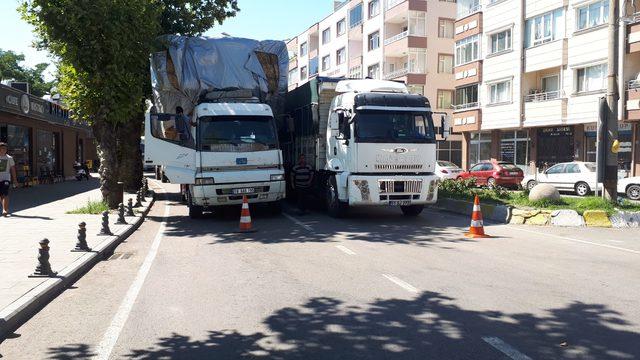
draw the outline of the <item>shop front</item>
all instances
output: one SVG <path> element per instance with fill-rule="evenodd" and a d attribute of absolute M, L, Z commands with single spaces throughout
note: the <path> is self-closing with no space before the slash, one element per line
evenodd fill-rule
<path fill-rule="evenodd" d="M 569 162 L 580 159 L 577 155 L 575 139 L 576 126 L 561 126 L 557 127 L 537 128 L 536 154 L 535 165 L 540 169 L 544 169 L 555 164 L 565 162 Z"/>
<path fill-rule="evenodd" d="M 619 122 L 618 127 L 618 139 L 620 143 L 620 146 L 618 154 L 618 165 L 620 176 L 633 176 L 634 168 L 634 152 L 635 148 L 634 144 L 637 140 L 637 137 L 634 137 L 634 125 L 630 123 Z M 584 140 L 585 144 L 585 161 L 596 162 L 597 123 L 585 124 Z"/>

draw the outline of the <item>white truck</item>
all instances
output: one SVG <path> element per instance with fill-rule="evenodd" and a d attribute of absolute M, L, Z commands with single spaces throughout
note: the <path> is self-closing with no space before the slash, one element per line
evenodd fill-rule
<path fill-rule="evenodd" d="M 280 203 L 286 193 L 282 153 L 279 147 L 273 106 L 284 103 L 283 97 L 278 100 L 278 92 L 286 88 L 288 57 L 285 44 L 281 42 L 259 42 L 247 39 L 213 39 L 173 37 L 167 52 L 158 54 L 152 60 L 152 78 L 156 104 L 146 113 L 145 128 L 145 165 L 161 166 L 163 175 L 172 183 L 180 184 L 192 218 L 200 218 L 203 212 L 222 206 L 241 204 L 245 195 L 251 203 L 267 203 L 274 211 L 280 211 Z M 183 116 L 168 110 L 184 108 Z M 284 70 L 284 84 L 281 82 Z"/>
<path fill-rule="evenodd" d="M 329 214 L 336 217 L 341 217 L 350 206 L 399 206 L 406 216 L 416 216 L 422 212 L 424 205 L 436 203 L 438 178 L 435 174 L 436 150 L 436 133 L 429 101 L 421 95 L 409 94 L 405 85 L 397 82 L 367 79 L 359 80 L 344 80 L 318 77 L 287 94 L 287 113 L 290 119 L 280 131 L 285 157 L 285 166 L 288 170 L 294 165 L 297 157 L 303 154 L 315 171 L 314 188 L 325 200 Z M 447 117 L 443 116 L 439 134 L 445 139 L 448 135 Z"/>

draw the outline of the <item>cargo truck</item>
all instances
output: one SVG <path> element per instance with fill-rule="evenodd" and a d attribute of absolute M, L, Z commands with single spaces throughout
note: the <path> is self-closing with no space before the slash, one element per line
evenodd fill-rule
<path fill-rule="evenodd" d="M 300 154 L 304 154 L 315 173 L 313 188 L 318 196 L 322 197 L 331 216 L 342 217 L 350 206 L 399 206 L 406 216 L 418 216 L 426 205 L 436 203 L 438 178 L 435 174 L 436 150 L 436 131 L 429 101 L 424 96 L 408 93 L 406 85 L 396 82 L 368 79 L 354 80 L 317 77 L 287 94 L 286 108 L 287 118 L 280 125 L 280 135 L 286 169 L 291 170 Z M 442 140 L 448 136 L 448 121 L 443 114 L 439 133 Z"/>

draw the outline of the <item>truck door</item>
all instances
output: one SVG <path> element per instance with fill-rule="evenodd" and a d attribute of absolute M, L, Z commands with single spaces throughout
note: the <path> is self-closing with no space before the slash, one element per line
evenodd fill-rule
<path fill-rule="evenodd" d="M 196 166 L 196 156 L 194 132 L 187 118 L 179 117 L 173 114 L 153 114 L 147 113 L 145 119 L 145 148 L 144 161 L 145 165 L 151 165 L 162 166 L 166 177 L 173 183 L 180 184 L 191 184 L 195 183 Z"/>

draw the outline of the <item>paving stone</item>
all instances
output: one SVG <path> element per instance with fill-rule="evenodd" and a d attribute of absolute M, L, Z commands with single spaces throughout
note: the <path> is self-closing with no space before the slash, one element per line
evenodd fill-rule
<path fill-rule="evenodd" d="M 536 215 L 526 219 L 526 224 L 529 225 L 536 225 L 540 226 L 549 224 L 551 216 L 550 214 L 541 212 Z"/>
<path fill-rule="evenodd" d="M 583 217 L 573 210 L 557 210 L 552 212 L 551 217 L 551 225 L 555 226 L 572 227 L 580 227 L 585 226 L 585 222 Z"/>

